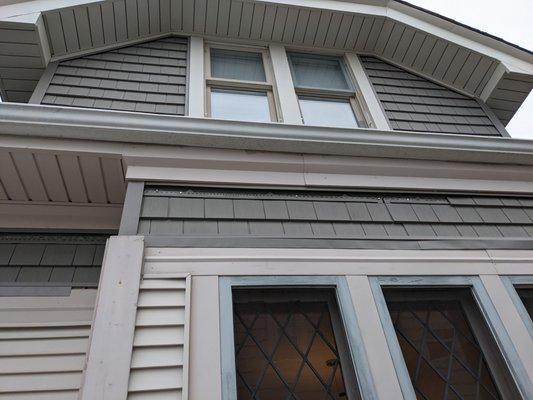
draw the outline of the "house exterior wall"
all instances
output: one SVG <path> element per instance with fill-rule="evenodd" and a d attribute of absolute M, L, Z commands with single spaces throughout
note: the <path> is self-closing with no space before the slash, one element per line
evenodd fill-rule
<path fill-rule="evenodd" d="M 0 22 L 0 87 L 14 100 L 25 101 L 37 83 L 29 105 L 0 104 L 0 230 L 10 233 L 73 235 L 112 237 L 88 251 L 85 243 L 24 243 L 0 240 L 0 398 L 108 400 L 169 399 L 234 400 L 235 370 L 231 298 L 234 286 L 330 288 L 335 292 L 363 399 L 415 399 L 414 392 L 383 295 L 383 287 L 470 288 L 523 400 L 533 398 L 533 326 L 515 289 L 533 286 L 533 143 L 508 138 L 500 122 L 508 120 L 533 85 L 531 54 L 466 33 L 394 2 L 218 0 L 172 1 L 117 0 L 85 3 L 50 0 L 43 13 L 18 14 Z M 294 51 L 339 57 L 369 128 L 351 129 L 305 126 L 286 53 Z M 275 121 L 260 123 L 211 119 L 209 99 L 208 49 L 217 45 L 260 52 L 273 81 L 240 87 L 238 80 L 222 82 L 225 89 L 267 90 L 275 104 Z M 11 79 L 20 60 L 20 87 Z M 23 61 L 17 52 L 34 51 Z M 37 18 L 31 31 L 25 24 Z"/>
<path fill-rule="evenodd" d="M 88 348 L 97 289 L 73 289 L 68 295 L 42 295 L 34 298 L 36 292 L 28 291 L 28 295 L 22 297 L 19 292 L 16 297 L 4 296 L 0 297 L 0 399 L 24 398 L 29 399 L 77 399 L 82 382 L 82 374 L 84 370 L 86 355 Z"/>
<path fill-rule="evenodd" d="M 362 62 L 388 118 L 392 129 L 408 131 L 492 135 L 500 136 L 504 129 L 496 118 L 492 117 L 491 111 L 474 99 L 458 93 L 394 66 L 375 57 L 363 56 Z"/>
<path fill-rule="evenodd" d="M 188 58 L 188 38 L 169 37 L 161 39 L 65 61 L 50 66 L 51 70 L 48 85 L 39 89 L 40 93 L 32 100 L 42 104 L 129 111 L 175 115 L 185 115 L 187 86 L 186 82 Z"/>

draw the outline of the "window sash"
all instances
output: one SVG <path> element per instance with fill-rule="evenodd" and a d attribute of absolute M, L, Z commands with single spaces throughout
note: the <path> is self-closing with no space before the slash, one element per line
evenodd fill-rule
<path fill-rule="evenodd" d="M 268 50 L 264 48 L 246 46 L 230 45 L 219 43 L 207 43 L 204 48 L 205 87 L 206 95 L 205 102 L 206 108 L 205 117 L 212 117 L 211 108 L 211 95 L 213 90 L 222 90 L 224 89 L 244 92 L 249 91 L 262 92 L 266 93 L 269 105 L 270 121 L 266 122 L 277 122 L 280 114 L 277 103 L 275 100 L 275 90 L 273 74 L 269 63 Z M 213 77 L 211 71 L 211 49 L 253 53 L 260 54 L 265 75 L 265 81 L 251 81 Z M 234 121 L 242 121 L 255 122 L 239 118 Z M 264 122 L 266 121 L 254 121 L 256 122 Z"/>
<path fill-rule="evenodd" d="M 295 89 L 309 89 L 329 91 L 338 92 L 353 93 L 353 86 L 350 78 L 347 72 L 344 60 L 340 57 L 336 56 L 323 55 L 294 52 L 288 52 L 289 65 L 290 67 Z M 317 66 L 328 62 L 332 64 L 335 63 L 338 65 L 341 76 L 344 81 L 344 87 L 335 87 L 324 85 L 325 86 L 311 85 L 303 85 L 299 84 L 297 68 L 295 65 L 295 59 L 306 59 L 310 61 L 315 60 L 317 61 Z"/>
<path fill-rule="evenodd" d="M 498 345 L 499 353 L 507 366 L 501 377 L 504 380 L 508 379 L 504 385 L 497 383 L 500 390 L 505 399 L 522 398 L 517 393 L 530 393 L 529 380 L 526 370 L 521 362 L 514 346 L 480 278 L 471 276 L 414 276 L 390 277 L 370 277 L 371 288 L 375 299 L 380 319 L 383 326 L 386 338 L 399 379 L 402 392 L 405 398 L 415 399 L 416 397 L 411 381 L 389 312 L 385 298 L 383 294 L 382 287 L 414 288 L 419 287 L 440 289 L 454 287 L 470 288 L 472 300 L 476 303 L 476 312 L 488 329 L 484 329 L 486 335 Z M 483 348 L 483 352 L 487 357 L 487 350 Z"/>
<path fill-rule="evenodd" d="M 219 283 L 220 309 L 221 351 L 222 400 L 234 400 L 236 396 L 236 377 L 233 320 L 233 304 L 232 289 L 244 287 L 267 288 L 293 287 L 314 288 L 320 289 L 327 288 L 335 289 L 337 308 L 346 335 L 351 364 L 355 369 L 360 392 L 362 398 L 377 398 L 376 391 L 354 310 L 348 285 L 345 277 L 335 276 L 318 276 L 314 277 L 306 276 L 249 276 L 245 277 L 219 277 Z M 347 384 L 347 389 L 351 385 Z"/>

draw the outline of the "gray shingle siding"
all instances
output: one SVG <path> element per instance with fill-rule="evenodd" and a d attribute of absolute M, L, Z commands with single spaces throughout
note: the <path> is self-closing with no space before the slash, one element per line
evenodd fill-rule
<path fill-rule="evenodd" d="M 0 286 L 19 285 L 29 284 L 60 285 L 75 287 L 96 287 L 98 283 L 107 236 L 99 235 L 71 235 L 39 234 L 0 234 Z"/>
<path fill-rule="evenodd" d="M 146 187 L 144 195 L 139 226 L 139 234 L 181 238 L 209 237 L 214 238 L 254 238 L 259 240 L 267 238 L 292 239 L 302 238 L 321 239 L 393 240 L 501 239 L 514 240 L 518 238 L 533 239 L 533 201 L 528 198 L 512 197 L 490 198 L 478 196 L 466 196 L 338 193 L 332 192 L 282 191 L 156 187 Z"/>
<path fill-rule="evenodd" d="M 162 39 L 64 61 L 59 64 L 41 102 L 42 104 L 141 112 L 162 114 L 185 115 L 185 106 L 188 42 L 186 38 L 168 37 Z"/>
<path fill-rule="evenodd" d="M 441 133 L 501 136 L 501 133 L 478 101 L 395 66 L 375 57 L 361 56 L 362 63 L 384 109 L 393 130 Z"/>

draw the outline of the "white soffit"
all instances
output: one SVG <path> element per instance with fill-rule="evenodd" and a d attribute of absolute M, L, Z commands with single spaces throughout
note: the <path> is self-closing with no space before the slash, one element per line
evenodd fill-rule
<path fill-rule="evenodd" d="M 26 101 L 48 59 L 61 59 L 171 33 L 178 33 L 266 42 L 278 42 L 294 46 L 304 46 L 375 54 L 402 66 L 486 101 L 504 123 L 508 122 L 527 96 L 533 86 L 533 54 L 411 6 L 394 1 L 378 0 L 341 1 L 333 0 L 122 0 L 91 1 L 40 0 L 0 8 L 0 37 L 11 37 L 9 44 L 0 42 L 0 76 L 7 101 Z M 30 17 L 23 14 L 37 11 L 43 13 L 36 23 L 16 22 Z M 27 48 L 29 59 L 24 59 L 25 65 L 19 64 L 22 49 L 12 45 L 20 44 Z M 27 78 L 14 78 L 13 65 L 23 68 Z M 44 32 L 39 37 L 39 20 Z M 11 6 L 11 17 L 6 16 Z"/>
<path fill-rule="evenodd" d="M 122 204 L 125 194 L 125 168 L 120 158 L 116 156 L 105 156 L 96 154 L 86 153 L 35 151 L 28 149 L 18 149 L 0 148 L 0 203 L 6 202 L 23 202 L 44 204 L 51 203 L 73 203 L 80 204 L 113 205 Z"/>

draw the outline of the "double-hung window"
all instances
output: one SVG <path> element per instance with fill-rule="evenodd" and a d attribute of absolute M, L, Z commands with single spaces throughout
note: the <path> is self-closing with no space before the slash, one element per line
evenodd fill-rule
<path fill-rule="evenodd" d="M 299 103 L 302 119 L 305 125 L 350 128 L 365 127 L 369 125 L 354 86 L 342 57 L 327 56 L 298 53 L 289 53 L 288 56 L 293 80 Z"/>
<path fill-rule="evenodd" d="M 269 65 L 267 49 L 245 48 L 237 48 L 206 46 L 206 71 L 207 111 L 209 116 L 213 118 L 243 121 L 268 122 L 277 120 L 273 91 L 273 80 Z"/>

